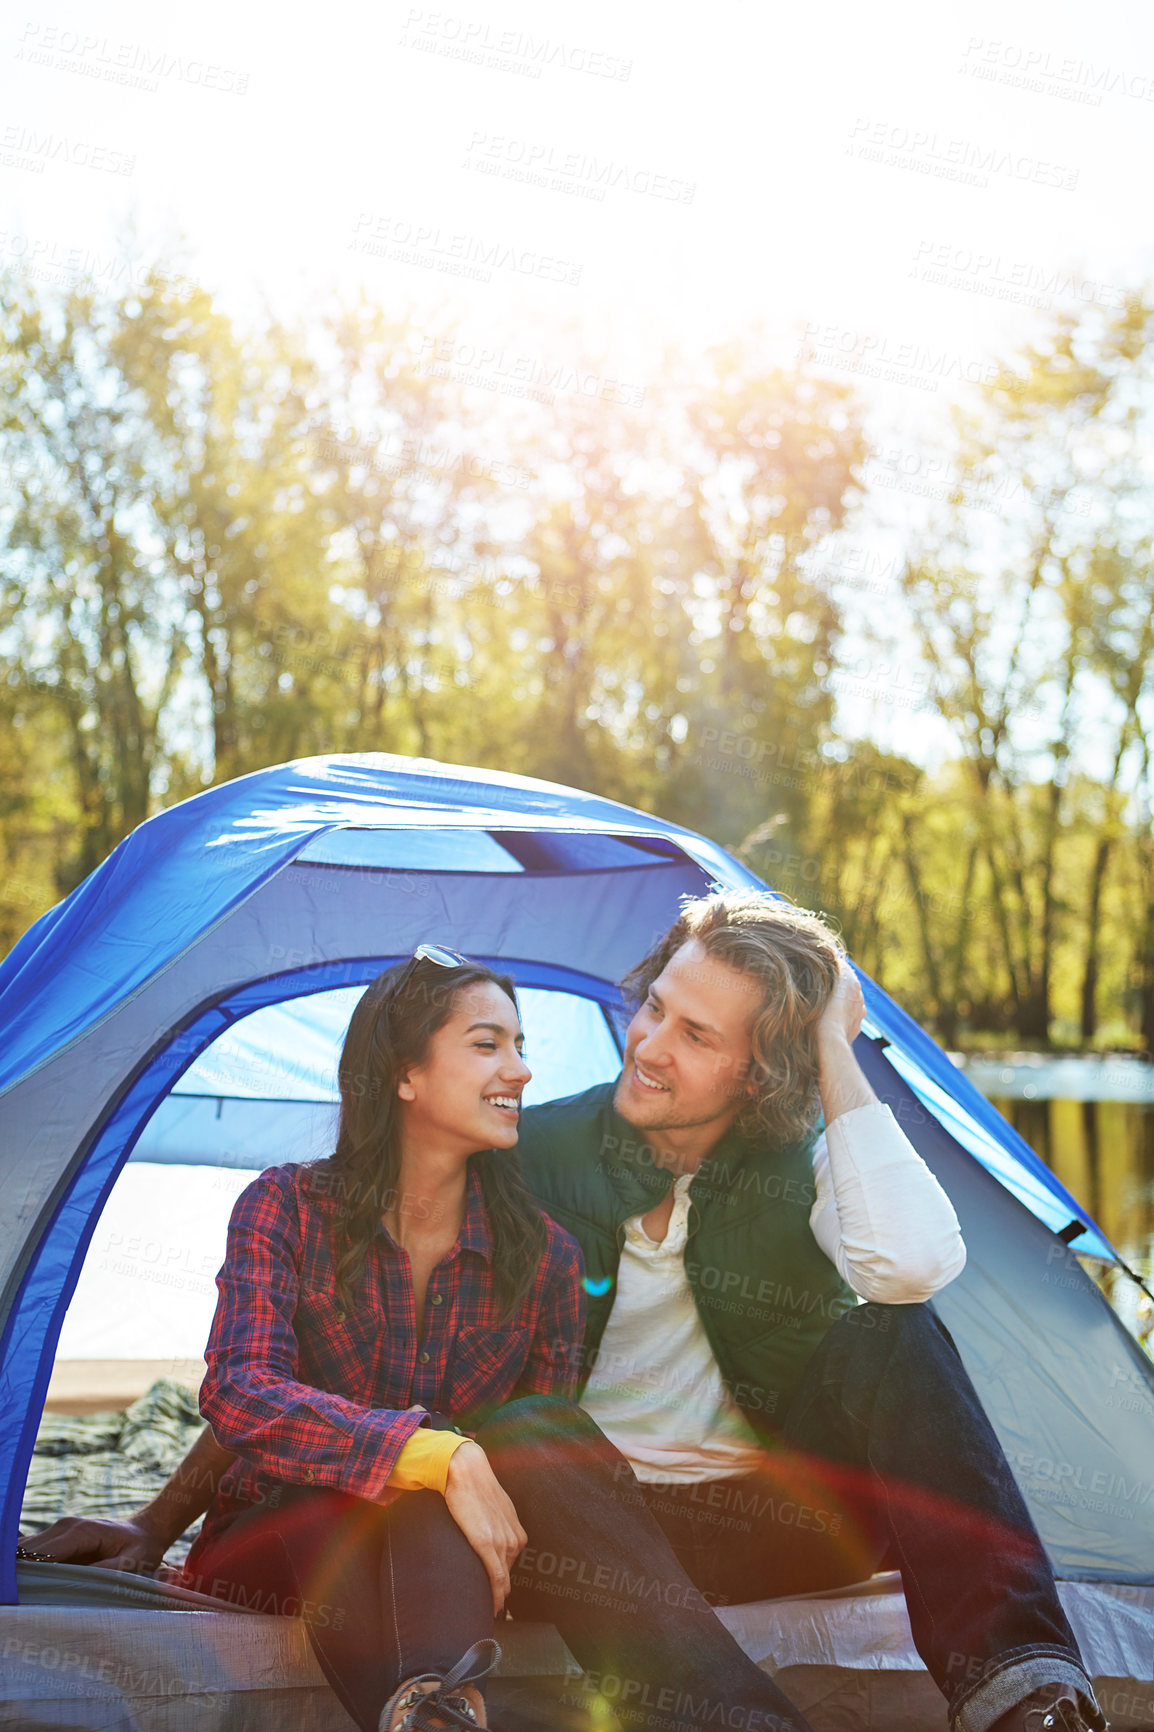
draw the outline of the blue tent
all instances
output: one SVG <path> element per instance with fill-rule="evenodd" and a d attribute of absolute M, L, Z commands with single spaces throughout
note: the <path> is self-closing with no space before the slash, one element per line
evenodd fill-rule
<path fill-rule="evenodd" d="M 551 1053 L 549 1093 L 571 1093 L 614 1063 L 622 1024 L 616 981 L 676 915 L 679 898 L 710 886 L 766 888 L 744 866 L 708 840 L 643 813 L 560 786 L 514 776 L 375 754 L 307 759 L 255 773 L 200 795 L 146 822 L 65 901 L 33 926 L 0 967 L 0 1006 L 6 1038 L 0 1058 L 0 1364 L 0 1604 L 16 1600 L 13 1555 L 20 1499 L 62 1323 L 101 1210 L 129 1156 L 264 1166 L 306 1143 L 330 1097 L 322 1077 L 354 990 L 421 941 L 438 941 L 506 968 L 574 1033 Z M 1115 1254 L 1085 1212 L 949 1059 L 879 988 L 863 980 L 869 1019 L 858 1050 L 874 1084 L 953 1197 L 970 1251 L 967 1270 L 937 1301 L 995 1422 L 1060 1574 L 1077 1580 L 1154 1581 L 1154 1508 L 1148 1476 L 1154 1384 L 1150 1366 L 1067 1247 L 1107 1258 Z"/>

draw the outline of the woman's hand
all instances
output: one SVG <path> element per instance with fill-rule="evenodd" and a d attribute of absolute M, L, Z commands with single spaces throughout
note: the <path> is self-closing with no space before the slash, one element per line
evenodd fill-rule
<path fill-rule="evenodd" d="M 41 1532 L 24 1536 L 20 1544 L 57 1562 L 94 1565 L 153 1575 L 162 1562 L 167 1543 L 164 1538 L 156 1534 L 138 1516 L 119 1521 L 96 1518 L 64 1517 Z"/>
<path fill-rule="evenodd" d="M 492 1586 L 495 1616 L 501 1612 L 510 1591 L 512 1565 L 528 1540 L 510 1499 L 498 1481 L 481 1446 L 468 1440 L 454 1451 L 449 1464 L 444 1495 L 448 1509 L 467 1540 L 486 1568 Z"/>

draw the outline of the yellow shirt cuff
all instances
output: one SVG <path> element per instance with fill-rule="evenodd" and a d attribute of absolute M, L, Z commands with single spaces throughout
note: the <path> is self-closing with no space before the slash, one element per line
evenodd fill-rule
<path fill-rule="evenodd" d="M 457 1433 L 420 1428 L 405 1443 L 387 1482 L 388 1488 L 406 1491 L 422 1489 L 432 1489 L 444 1494 L 446 1487 L 449 1462 L 456 1449 L 469 1439 Z"/>

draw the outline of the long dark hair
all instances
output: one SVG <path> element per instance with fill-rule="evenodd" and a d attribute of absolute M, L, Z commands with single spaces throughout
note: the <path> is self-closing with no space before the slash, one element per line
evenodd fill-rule
<path fill-rule="evenodd" d="M 337 1260 L 336 1289 L 343 1308 L 353 1310 L 353 1292 L 383 1213 L 396 1198 L 400 1163 L 400 1107 L 396 1087 L 407 1071 L 425 1061 L 432 1036 L 450 1019 L 460 990 L 478 983 L 495 983 L 518 1008 L 512 979 L 473 962 L 448 971 L 424 960 L 409 971 L 398 993 L 397 987 L 409 964 L 401 963 L 379 975 L 365 991 L 353 1011 L 339 1062 L 340 1117 L 334 1154 L 310 1169 L 320 1188 L 339 1198 L 345 1245 Z M 514 1150 L 486 1150 L 470 1156 L 470 1164 L 479 1174 L 493 1238 L 493 1270 L 501 1319 L 511 1317 L 530 1290 L 546 1245 L 546 1225 L 525 1184 Z"/>

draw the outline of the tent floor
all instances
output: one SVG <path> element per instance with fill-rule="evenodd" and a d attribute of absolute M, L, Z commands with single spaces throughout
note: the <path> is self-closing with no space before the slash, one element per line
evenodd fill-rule
<path fill-rule="evenodd" d="M 21 1605 L 0 1608 L 0 1727 L 6 1732 L 62 1732 L 62 1728 L 130 1732 L 260 1732 L 277 1725 L 299 1732 L 350 1732 L 352 1724 L 323 1680 L 300 1621 L 218 1608 L 199 1596 L 175 1597 L 161 1588 L 97 1569 L 30 1565 L 20 1567 Z M 944 1701 L 917 1658 L 897 1577 L 885 1576 L 835 1595 L 728 1607 L 721 1615 L 740 1642 L 808 1716 L 815 1732 L 946 1732 Z M 1154 1587 L 1061 1583 L 1062 1598 L 1114 1732 L 1147 1732 L 1154 1723 Z M 585 1732 L 593 1700 L 583 1688 L 582 1674 L 551 1625 L 503 1623 L 498 1629 L 504 1657 L 490 1695 L 495 1720 L 509 1732 Z"/>

